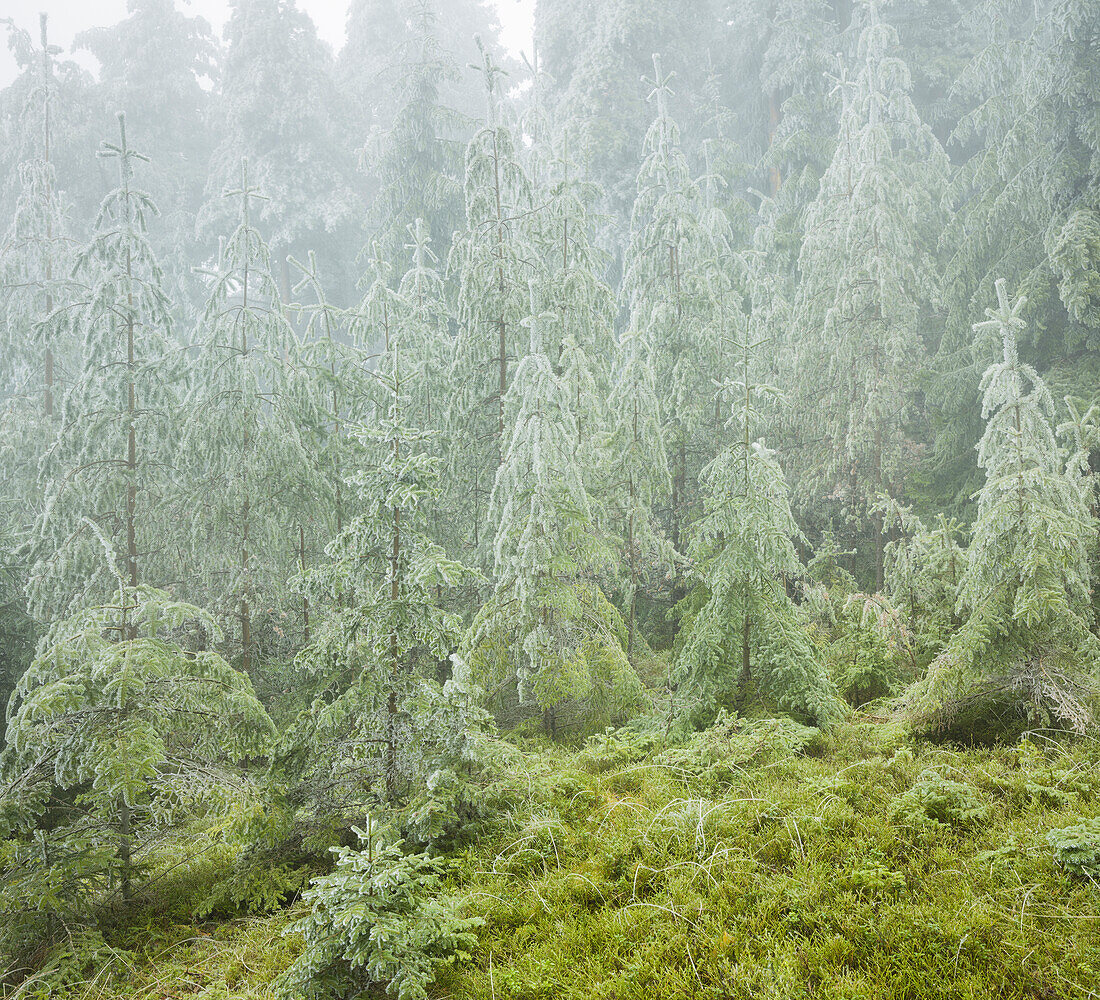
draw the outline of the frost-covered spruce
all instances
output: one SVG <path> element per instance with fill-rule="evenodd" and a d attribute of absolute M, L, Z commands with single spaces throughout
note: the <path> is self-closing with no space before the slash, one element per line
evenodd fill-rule
<path fill-rule="evenodd" d="M 920 248 L 932 245 L 938 200 L 947 175 L 947 156 L 913 105 L 908 65 L 897 55 L 897 31 L 877 18 L 873 6 L 859 40 L 858 72 L 854 81 L 842 77 L 836 86 L 842 103 L 837 149 L 808 211 L 799 265 L 802 275 L 790 337 L 795 344 L 785 382 L 792 387 L 792 417 L 786 429 L 794 434 L 799 492 L 844 493 L 866 541 L 873 565 L 875 591 L 883 587 L 882 517 L 868 511 L 878 494 L 900 490 L 908 468 L 904 424 L 911 411 L 915 374 L 923 359 L 927 322 L 924 310 L 937 278 L 932 259 Z"/>
<path fill-rule="evenodd" d="M 24 592 L 32 552 L 24 546 L 45 501 L 39 480 L 39 464 L 57 434 L 63 392 L 72 375 L 80 343 L 69 305 L 72 246 L 67 234 L 67 219 L 52 160 L 53 110 L 57 99 L 54 60 L 57 49 L 48 43 L 44 14 L 41 20 L 41 48 L 32 52 L 38 73 L 19 116 L 20 129 L 27 134 L 27 158 L 14 170 L 17 193 L 14 216 L 0 240 L 0 564 L 0 634 L 11 636 L 7 669 L 0 672 L 0 688 L 7 691 L 28 663 L 30 623 L 26 615 Z M 23 40 L 31 56 L 29 35 Z"/>
<path fill-rule="evenodd" d="M 622 548 L 623 605 L 626 613 L 627 656 L 633 663 L 638 639 L 636 625 L 638 592 L 654 584 L 658 572 L 671 572 L 676 554 L 661 527 L 655 509 L 671 495 L 672 484 L 669 472 L 654 373 L 648 351 L 639 334 L 628 332 L 619 348 L 616 368 L 611 377 L 609 429 L 604 452 L 608 462 L 603 471 L 606 478 L 605 511 L 609 525 Z"/>
<path fill-rule="evenodd" d="M 586 717 L 585 722 L 608 720 L 628 711 L 640 697 L 640 684 L 625 655 L 622 622 L 591 576 L 605 556 L 605 543 L 595 528 L 588 495 L 574 450 L 577 434 L 569 395 L 545 351 L 542 331 L 553 317 L 539 308 L 533 281 L 530 290 L 530 347 L 519 367 L 508 397 L 511 434 L 491 497 L 490 522 L 497 525 L 493 549 L 496 584 L 493 596 L 474 621 L 465 638 L 466 657 L 486 687 L 497 690 L 514 686 L 520 704 L 541 708 L 547 733 L 555 733 L 558 712 L 567 706 Z"/>
<path fill-rule="evenodd" d="M 970 158 L 954 173 L 946 202 L 951 211 L 941 244 L 952 251 L 945 257 L 944 305 L 946 322 L 939 352 L 937 378 L 929 383 L 929 398 L 943 416 L 937 428 L 937 449 L 945 458 L 966 452 L 982 430 L 974 418 L 982 360 L 970 354 L 971 324 L 993 296 L 996 275 L 1028 298 L 1029 335 L 1070 356 L 1094 343 L 1100 331 L 1100 194 L 1092 167 L 1100 153 L 1100 132 L 1096 127 L 1100 6 L 1090 0 L 1067 0 L 1038 6 L 1024 18 L 1011 2 L 984 3 L 975 11 L 975 36 L 981 47 L 955 81 L 955 90 L 972 110 L 961 118 L 952 137 L 954 148 L 972 150 Z M 1093 392 L 1095 378 L 1084 364 L 1072 368 L 1071 376 L 1082 380 L 1070 390 L 1086 396 Z"/>
<path fill-rule="evenodd" d="M 348 12 L 348 40 L 340 55 L 342 88 L 355 95 L 354 109 L 362 115 L 367 142 L 363 152 L 364 168 L 377 179 L 371 214 L 379 242 L 392 260 L 401 256 L 408 226 L 421 219 L 438 254 L 445 259 L 453 234 L 464 227 L 462 143 L 469 133 L 462 129 L 463 97 L 476 96 L 476 88 L 457 68 L 466 61 L 457 56 L 455 46 L 468 49 L 471 57 L 477 56 L 468 18 L 476 16 L 475 10 L 456 11 L 454 4 L 431 0 L 355 0 Z M 461 32 L 447 37 L 447 20 L 467 16 Z M 458 81 L 474 94 L 455 93 Z M 464 6 L 474 6 L 478 0 L 464 0 Z"/>
<path fill-rule="evenodd" d="M 152 588 L 120 586 L 111 604 L 81 610 L 53 627 L 17 688 L 8 710 L 7 743 L 2 760 L 5 792 L 0 802 L 0 825 L 25 863 L 21 878 L 7 884 L 3 909 L 18 919 L 55 913 L 80 921 L 113 890 L 129 900 L 134 879 L 144 870 L 159 833 L 200 808 L 226 810 L 251 792 L 248 780 L 225 761 L 263 752 L 275 731 L 246 678 L 215 652 L 188 650 L 181 639 L 198 628 L 207 643 L 218 639 L 217 626 L 208 614 Z"/>
<path fill-rule="evenodd" d="M 614 294 L 602 276 L 607 262 L 594 244 L 588 207 L 600 196 L 596 186 L 579 181 L 580 168 L 571 160 L 567 142 L 563 137 L 558 152 L 544 167 L 549 198 L 536 220 L 541 261 L 539 277 L 540 294 L 554 318 L 543 331 L 545 352 L 568 390 L 577 427 L 577 446 L 588 486 L 592 490 L 600 435 L 605 425 L 605 412 L 611 362 L 614 356 L 614 323 L 617 306 Z"/>
<path fill-rule="evenodd" d="M 488 118 L 467 146 L 465 165 L 466 230 L 458 236 L 451 252 L 448 270 L 459 279 L 456 309 L 458 324 L 452 374 L 454 396 L 449 419 L 451 440 L 466 442 L 452 453 L 449 477 L 467 515 L 467 545 L 482 551 L 487 540 L 485 522 L 486 502 L 507 444 L 505 401 L 511 383 L 515 359 L 522 354 L 521 322 L 527 311 L 527 286 L 535 253 L 531 239 L 533 202 L 530 182 L 520 161 L 513 130 L 504 124 L 500 88 L 502 71 L 488 53 L 483 53 Z"/>
<path fill-rule="evenodd" d="M 382 804 L 387 815 L 426 841 L 438 836 L 455 821 L 457 804 L 467 789 L 459 774 L 476 758 L 473 748 L 484 719 L 464 664 L 456 660 L 452 677 L 442 686 L 437 676 L 457 645 L 461 620 L 439 607 L 438 592 L 457 583 L 466 572 L 431 539 L 432 509 L 439 497 L 438 459 L 429 453 L 425 434 L 405 422 L 407 391 L 400 342 L 415 323 L 415 303 L 392 291 L 374 303 L 384 307 L 383 354 L 376 375 L 379 404 L 361 431 L 366 461 L 348 483 L 355 488 L 360 513 L 327 547 L 328 560 L 306 576 L 312 602 L 328 614 L 297 662 L 318 692 L 312 707 L 289 734 L 280 755 L 281 765 L 319 817 L 340 821 L 363 819 L 363 810 Z"/>
<path fill-rule="evenodd" d="M 308 492 L 317 471 L 306 452 L 288 398 L 289 358 L 293 355 L 294 333 L 286 318 L 267 245 L 253 224 L 253 203 L 262 196 L 250 183 L 247 161 L 240 165 L 240 185 L 224 194 L 238 205 L 238 225 L 221 247 L 216 265 L 209 275 L 209 292 L 190 371 L 181 459 L 187 488 L 182 517 L 191 529 L 188 540 L 193 579 L 188 584 L 232 631 L 232 642 L 240 651 L 242 669 L 248 672 L 254 664 L 253 619 L 256 608 L 278 606 L 293 559 L 290 536 L 297 538 L 300 521 L 295 512 L 310 507 Z"/>
<path fill-rule="evenodd" d="M 91 241 L 77 252 L 73 278 L 82 287 L 66 307 L 82 338 L 79 367 L 64 398 L 57 439 L 42 461 L 44 506 L 35 528 L 34 560 L 27 592 L 34 615 L 47 620 L 106 596 L 113 591 L 117 568 L 129 585 L 167 580 L 172 570 L 166 564 L 171 522 L 164 505 L 171 492 L 167 471 L 177 460 L 170 425 L 176 401 L 173 385 L 179 370 L 170 340 L 169 302 L 162 285 L 163 275 L 146 236 L 147 219 L 157 211 L 150 198 L 134 185 L 134 164 L 147 159 L 128 146 L 124 115 L 119 115 L 119 142 L 102 144 L 99 155 L 117 162 L 118 184 L 102 202 Z"/>
<path fill-rule="evenodd" d="M 358 193 L 348 182 L 354 171 L 345 142 L 330 52 L 306 12 L 282 0 L 234 0 L 224 31 L 225 45 L 212 104 L 211 120 L 218 123 L 221 138 L 211 158 L 206 190 L 207 200 L 198 213 L 199 231 L 207 235 L 228 232 L 236 222 L 233 207 L 220 196 L 237 181 L 242 155 L 250 160 L 252 174 L 270 200 L 256 206 L 256 218 L 275 254 L 282 291 L 288 295 L 292 277 L 285 261 L 290 252 L 304 258 L 307 247 L 323 248 L 335 231 L 345 240 L 358 231 L 362 210 Z"/>
<path fill-rule="evenodd" d="M 629 245 L 625 256 L 623 290 L 629 309 L 631 328 L 650 343 L 673 482 L 671 536 L 678 546 L 699 466 L 714 454 L 713 415 L 721 349 L 723 311 L 739 306 L 724 261 L 729 252 L 723 238 L 726 228 L 711 225 L 721 214 L 707 211 L 681 146 L 679 130 L 668 109 L 670 77 L 662 72 L 660 59 L 654 55 L 655 81 L 649 99 L 656 104 L 656 115 L 646 135 L 637 180 L 637 193 L 631 215 Z"/>
<path fill-rule="evenodd" d="M 756 346 L 746 338 L 740 345 L 737 379 L 724 385 L 732 397 L 731 427 L 738 439 L 702 470 L 703 513 L 692 525 L 689 550 L 696 587 L 681 604 L 684 615 L 677 653 L 680 708 L 696 721 L 709 721 L 721 707 L 742 710 L 753 695 L 822 726 L 836 721 L 840 713 L 836 694 L 812 643 L 798 619 L 787 591 L 787 581 L 802 574 L 793 540 L 800 534 L 790 510 L 787 484 L 774 454 L 754 435 L 761 400 L 773 394 L 773 388 L 754 379 Z"/>
<path fill-rule="evenodd" d="M 299 278 L 291 290 L 296 300 L 290 307 L 305 324 L 295 342 L 294 361 L 288 384 L 291 419 L 297 426 L 314 475 L 312 495 L 316 501 L 308 517 L 315 539 L 324 543 L 343 530 L 350 513 L 346 479 L 358 465 L 362 451 L 350 427 L 366 414 L 367 378 L 360 363 L 361 351 L 348 335 L 353 321 L 350 311 L 337 307 L 328 298 L 315 255 L 311 250 L 304 262 L 292 256 L 288 260 Z M 304 563 L 304 551 L 299 551 L 299 564 Z"/>
<path fill-rule="evenodd" d="M 53 58 L 58 49 L 48 43 L 46 15 L 41 16 L 40 76 L 20 116 L 22 128 L 35 136 L 31 155 L 17 167 L 18 191 L 14 216 L 0 243 L 0 330 L 4 330 L 3 351 L 0 360 L 0 395 L 37 396 L 38 411 L 51 418 L 76 347 L 61 311 L 67 297 L 67 280 L 72 263 L 63 196 L 59 190 L 52 154 L 52 113 L 57 94 Z"/>
<path fill-rule="evenodd" d="M 977 495 L 978 511 L 957 605 L 965 623 L 930 667 L 927 677 L 913 694 L 917 723 L 930 728 L 995 728 L 1017 712 L 1034 725 L 1054 724 L 1080 732 L 1094 726 L 1093 702 L 1100 691 L 1100 642 L 1092 633 L 1089 550 L 1097 529 L 1077 469 L 1065 469 L 1051 424 L 1054 402 L 1036 370 L 1019 359 L 1016 342 L 1023 329 L 1024 296 L 1010 301 L 1003 280 L 997 283 L 998 305 L 975 330 L 1000 340 L 1001 360 L 988 367 L 981 383 L 986 430 L 978 446 L 978 461 L 986 473 L 986 483 Z"/>

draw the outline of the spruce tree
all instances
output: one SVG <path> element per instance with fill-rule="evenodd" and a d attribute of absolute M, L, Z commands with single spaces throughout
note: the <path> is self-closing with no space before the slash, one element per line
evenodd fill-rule
<path fill-rule="evenodd" d="M 54 60 L 59 49 L 48 42 L 46 15 L 40 20 L 39 80 L 22 114 L 23 129 L 37 133 L 28 158 L 18 165 L 17 176 L 19 185 L 14 217 L 0 247 L 0 319 L 6 334 L 0 376 L 0 394 L 38 397 L 41 415 L 53 419 L 59 394 L 58 383 L 64 381 L 72 344 L 57 342 L 64 327 L 53 314 L 66 300 L 65 284 L 71 265 L 71 249 L 64 206 L 53 161 L 54 105 L 57 99 Z"/>
<path fill-rule="evenodd" d="M 1007 724 L 1019 712 L 1033 725 L 1055 723 L 1080 732 L 1095 724 L 1090 702 L 1097 694 L 1100 675 L 1100 643 L 1091 631 L 1089 548 L 1097 529 L 1075 471 L 1065 469 L 1052 427 L 1053 401 L 1040 375 L 1018 356 L 1018 340 L 1024 329 L 1025 297 L 1010 300 L 1003 279 L 997 282 L 998 305 L 975 331 L 1000 341 L 1001 360 L 988 367 L 981 384 L 986 431 L 978 445 L 978 463 L 986 471 L 986 483 L 977 495 L 977 519 L 959 592 L 958 610 L 966 622 L 931 666 L 915 700 L 918 723 L 931 728 L 974 732 Z"/>
<path fill-rule="evenodd" d="M 454 585 L 465 573 L 430 537 L 432 507 L 439 495 L 439 460 L 427 451 L 425 434 L 406 422 L 405 405 L 408 395 L 401 339 L 416 322 L 415 303 L 394 293 L 376 296 L 375 305 L 384 305 L 383 352 L 375 376 L 380 401 L 360 432 L 368 458 L 351 479 L 361 511 L 327 547 L 328 560 L 306 576 L 309 594 L 329 614 L 298 660 L 318 695 L 284 742 L 279 763 L 297 783 L 291 794 L 308 801 L 327 822 L 362 821 L 364 810 L 376 811 L 426 841 L 441 835 L 466 791 L 457 774 L 474 760 L 472 745 L 484 721 L 463 663 L 456 661 L 454 675 L 444 686 L 436 678 L 458 643 L 460 619 L 439 607 L 438 589 Z"/>
<path fill-rule="evenodd" d="M 467 147 L 465 178 L 466 227 L 452 248 L 449 269 L 458 279 L 456 311 L 458 323 L 452 374 L 454 397 L 449 421 L 451 438 L 467 444 L 454 452 L 450 476 L 461 507 L 469 512 L 467 544 L 475 551 L 484 548 L 486 500 L 507 445 L 505 405 L 517 356 L 521 353 L 521 321 L 527 312 L 527 285 L 535 252 L 531 240 L 533 203 L 531 185 L 521 164 L 513 131 L 502 121 L 501 70 L 488 52 L 483 52 L 483 71 L 487 100 L 487 119 Z"/>
<path fill-rule="evenodd" d="M 738 378 L 724 387 L 732 395 L 730 423 L 738 438 L 701 471 L 704 494 L 702 515 L 693 523 L 689 548 L 696 588 L 681 605 L 685 613 L 678 644 L 677 669 L 681 680 L 678 695 L 689 700 L 683 707 L 695 721 L 710 719 L 720 707 L 743 711 L 753 693 L 783 709 L 820 724 L 829 724 L 838 718 L 838 703 L 833 689 L 787 593 L 787 582 L 801 575 L 802 568 L 793 543 L 800 533 L 791 512 L 787 484 L 773 452 L 753 436 L 759 420 L 759 403 L 775 391 L 754 378 L 756 344 L 745 337 L 739 345 Z"/>
<path fill-rule="evenodd" d="M 952 145 L 968 158 L 953 177 L 946 202 L 951 213 L 943 233 L 945 326 L 936 358 L 936 377 L 928 386 L 929 403 L 941 415 L 935 427 L 935 453 L 945 479 L 964 497 L 976 487 L 971 447 L 983 434 L 977 386 L 986 360 L 972 350 L 971 325 L 983 315 L 998 275 L 1027 298 L 1027 328 L 1019 349 L 1040 363 L 1097 351 L 1100 333 L 1100 288 L 1095 281 L 1100 254 L 1100 192 L 1095 181 L 1100 138 L 1095 125 L 1099 106 L 1095 83 L 1100 61 L 1095 39 L 1100 28 L 1100 9 L 1088 0 L 1031 5 L 1000 0 L 975 6 L 965 27 L 983 43 L 951 91 L 966 101 L 966 109 L 952 135 Z M 1069 366 L 1065 390 L 1084 397 L 1092 392 L 1091 364 Z"/>
<path fill-rule="evenodd" d="M 681 146 L 679 129 L 669 110 L 670 77 L 663 73 L 660 58 L 654 55 L 655 84 L 649 97 L 658 110 L 645 140 L 630 228 L 629 245 L 625 259 L 623 292 L 629 308 L 631 328 L 647 339 L 655 372 L 673 483 L 670 523 L 672 542 L 679 547 L 690 506 L 695 500 L 694 486 L 700 466 L 714 454 L 713 420 L 716 378 L 721 375 L 719 367 L 721 338 L 725 325 L 733 326 L 740 304 L 724 265 L 728 250 L 720 232 L 703 225 L 704 204 Z"/>
<path fill-rule="evenodd" d="M 671 572 L 676 556 L 659 522 L 658 509 L 671 493 L 672 485 L 668 465 L 654 370 L 639 334 L 628 332 L 618 350 L 618 363 L 612 375 L 609 403 L 610 424 L 604 453 L 607 457 L 605 496 L 611 525 L 622 546 L 623 603 L 626 611 L 627 657 L 633 664 L 637 642 L 638 597 L 643 588 L 652 588 L 658 571 Z"/>
<path fill-rule="evenodd" d="M 854 82 L 842 77 L 836 86 L 842 102 L 838 145 L 807 218 L 799 264 L 802 276 L 797 298 L 792 369 L 784 375 L 794 390 L 790 430 L 798 435 L 800 493 L 843 493 L 868 545 L 875 591 L 883 587 L 883 538 L 881 517 L 870 510 L 879 494 L 899 491 L 909 464 L 906 422 L 914 413 L 913 384 L 925 357 L 929 290 L 935 287 L 936 271 L 926 250 L 947 168 L 946 154 L 911 102 L 909 69 L 899 55 L 896 30 L 878 18 L 872 5 L 860 36 L 858 72 Z"/>
<path fill-rule="evenodd" d="M 5 788 L 0 803 L 0 826 L 13 840 L 3 907 L 16 919 L 48 918 L 57 911 L 63 919 L 82 920 L 112 892 L 131 900 L 135 875 L 144 870 L 156 834 L 201 808 L 228 808 L 248 784 L 229 761 L 263 751 L 275 731 L 245 676 L 232 669 L 216 652 L 187 650 L 179 641 L 182 630 L 197 626 L 217 641 L 217 628 L 210 616 L 155 589 L 120 585 L 111 604 L 83 609 L 54 626 L 15 692 L 9 711 L 3 766 Z"/>
<path fill-rule="evenodd" d="M 127 0 L 127 17 L 110 26 L 92 28 L 77 35 L 73 47 L 91 52 L 99 66 L 96 95 L 104 107 L 126 109 L 131 138 L 157 154 L 146 173 L 145 188 L 161 210 L 161 222 L 151 237 L 154 249 L 166 272 L 169 293 L 178 308 L 201 305 L 191 268 L 201 252 L 195 224 L 210 161 L 220 128 L 210 114 L 211 86 L 218 82 L 219 47 L 208 21 L 177 8 L 173 0 Z"/>
<path fill-rule="evenodd" d="M 234 645 L 239 644 L 242 670 L 249 673 L 254 663 L 253 617 L 257 609 L 278 604 L 298 540 L 301 477 L 314 467 L 305 452 L 287 390 L 295 338 L 284 312 L 268 246 L 253 223 L 254 203 L 264 198 L 251 183 L 249 161 L 240 164 L 240 184 L 223 196 L 238 205 L 238 225 L 222 246 L 210 283 L 185 409 L 190 415 L 182 442 L 188 485 L 184 515 L 191 528 L 190 547 L 198 594 L 226 623 L 235 622 Z"/>
<path fill-rule="evenodd" d="M 199 214 L 200 234 L 223 233 L 234 225 L 234 217 L 220 193 L 236 181 L 242 156 L 248 157 L 253 178 L 271 199 L 257 208 L 257 223 L 264 225 L 268 241 L 276 252 L 276 268 L 283 294 L 289 299 L 291 280 L 287 254 L 304 258 L 308 247 L 318 250 L 326 271 L 334 272 L 340 262 L 328 251 L 335 246 L 357 245 L 361 237 L 362 204 L 353 177 L 352 151 L 342 140 L 343 125 L 332 72 L 332 55 L 318 37 L 313 21 L 290 0 L 233 0 L 225 30 L 226 48 L 210 117 L 221 124 L 221 140 L 213 152 L 206 187 L 207 199 Z"/>
<path fill-rule="evenodd" d="M 56 440 L 42 461 L 44 502 L 32 539 L 34 558 L 28 590 L 32 612 L 44 621 L 56 618 L 72 608 L 91 604 L 113 591 L 116 562 L 128 586 L 167 579 L 165 503 L 170 493 L 167 470 L 173 458 L 168 427 L 175 403 L 173 386 L 179 372 L 171 347 L 170 302 L 162 286 L 163 274 L 147 238 L 147 220 L 157 210 L 147 195 L 134 186 L 135 163 L 147 159 L 129 147 L 123 114 L 118 116 L 119 143 L 102 143 L 100 156 L 117 162 L 118 186 L 103 200 L 92 239 L 76 256 L 74 275 L 82 290 L 66 309 L 82 338 L 79 367 L 64 400 Z"/>
<path fill-rule="evenodd" d="M 478 615 L 465 638 L 466 657 L 485 686 L 500 690 L 513 684 L 520 705 L 538 706 L 548 735 L 555 735 L 562 708 L 579 709 L 586 722 L 614 719 L 635 705 L 640 697 L 640 684 L 622 649 L 626 638 L 619 617 L 592 579 L 593 570 L 605 557 L 605 543 L 596 529 L 575 448 L 577 432 L 569 395 L 547 356 L 542 330 L 554 314 L 541 311 L 533 282 L 530 287 L 530 345 L 508 394 L 511 436 L 493 487 L 489 520 L 497 526 L 493 548 L 496 585 L 491 599 Z"/>

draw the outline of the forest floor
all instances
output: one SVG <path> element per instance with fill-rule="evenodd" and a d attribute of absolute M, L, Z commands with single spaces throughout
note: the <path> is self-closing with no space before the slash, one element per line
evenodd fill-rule
<path fill-rule="evenodd" d="M 830 736 L 786 722 L 730 722 L 671 749 L 645 733 L 599 738 L 580 751 L 522 742 L 518 751 L 529 770 L 531 794 L 474 845 L 460 851 L 446 889 L 485 920 L 473 958 L 443 970 L 433 996 L 482 1000 L 790 997 L 853 998 L 1064 998 L 1100 996 L 1100 885 L 1073 878 L 1054 860 L 1065 829 L 1100 816 L 1100 742 L 1064 742 L 1038 734 L 1012 747 L 964 749 L 914 741 L 896 726 L 858 718 Z M 144 925 L 111 942 L 118 950 L 47 995 L 58 998 L 270 997 L 271 984 L 297 953 L 298 942 L 282 932 L 302 910 L 296 902 L 267 915 L 204 922 L 187 914 L 219 865 L 207 855 L 204 863 L 179 871 Z"/>

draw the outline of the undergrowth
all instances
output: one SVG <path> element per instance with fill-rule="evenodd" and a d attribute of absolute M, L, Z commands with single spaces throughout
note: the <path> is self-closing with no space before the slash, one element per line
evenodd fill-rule
<path fill-rule="evenodd" d="M 517 778 L 515 803 L 488 832 L 452 856 L 440 892 L 465 901 L 463 914 L 481 922 L 469 959 L 442 967 L 429 995 L 476 1000 L 781 997 L 864 998 L 1085 998 L 1100 991 L 1100 744 L 1036 733 L 1014 746 L 965 749 L 911 741 L 899 728 L 857 720 L 828 735 L 783 721 L 723 719 L 709 731 L 672 744 L 657 730 L 608 733 L 575 752 L 534 740 L 518 742 L 526 772 Z M 222 898 L 207 918 L 217 879 L 233 874 L 235 859 L 221 848 L 165 876 L 145 926 L 72 946 L 89 950 L 84 966 L 58 954 L 53 971 L 8 997 L 98 998 L 264 997 L 300 952 L 301 941 L 284 931 L 305 914 L 294 872 L 274 873 L 273 887 Z"/>

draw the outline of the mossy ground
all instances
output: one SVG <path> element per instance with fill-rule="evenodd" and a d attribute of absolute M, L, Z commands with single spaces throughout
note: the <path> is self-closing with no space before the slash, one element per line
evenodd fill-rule
<path fill-rule="evenodd" d="M 1071 880 L 1055 863 L 1046 833 L 1100 815 L 1100 743 L 1036 738 L 1013 747 L 962 749 L 913 742 L 892 726 L 862 721 L 825 736 L 788 724 L 734 725 L 670 750 L 647 740 L 609 740 L 580 753 L 533 743 L 523 747 L 531 788 L 496 828 L 459 855 L 449 890 L 486 921 L 473 960 L 445 969 L 436 983 L 436 996 L 493 1000 L 780 997 L 865 998 L 1065 998 L 1100 996 L 1100 886 Z M 53 997 L 263 997 L 295 954 L 296 941 L 281 934 L 294 911 L 210 924 L 184 918 L 185 900 L 214 873 L 203 870 L 176 886 L 175 903 L 158 919 L 111 942 L 128 950 L 109 971 L 101 968 Z"/>

